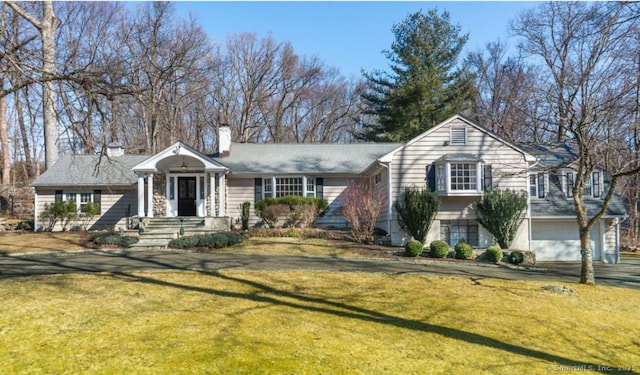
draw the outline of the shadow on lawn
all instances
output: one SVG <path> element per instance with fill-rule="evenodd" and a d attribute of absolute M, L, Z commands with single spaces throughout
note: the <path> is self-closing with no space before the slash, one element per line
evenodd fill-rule
<path fill-rule="evenodd" d="M 587 369 L 594 372 L 611 373 L 611 368 L 599 364 L 582 362 L 549 353 L 512 344 L 486 336 L 444 326 L 399 317 L 351 305 L 274 288 L 266 284 L 226 275 L 218 271 L 194 271 L 194 267 L 181 267 L 155 259 L 137 256 L 133 253 L 124 252 L 115 254 L 111 253 L 105 255 L 128 260 L 140 265 L 145 264 L 147 269 L 170 270 L 182 270 L 196 272 L 213 278 L 250 286 L 254 290 L 246 293 L 234 292 L 172 282 L 156 279 L 148 275 L 132 274 L 131 268 L 113 269 L 104 273 L 114 277 L 166 287 L 175 288 L 228 298 L 232 298 L 285 306 L 297 309 L 334 315 L 342 317 L 435 334 L 469 343 L 502 350 L 507 354 L 515 354 L 553 363 L 568 369 Z M 62 268 L 63 273 L 90 273 L 104 271 L 99 269 L 95 264 L 86 264 L 66 265 L 61 260 L 54 257 L 46 259 L 29 259 L 41 266 L 47 264 Z M 201 269 L 206 269 L 206 265 L 202 265 Z M 635 372 L 625 372 L 631 374 L 638 374 Z"/>
<path fill-rule="evenodd" d="M 499 349 L 511 354 L 515 354 L 555 363 L 564 368 L 588 369 L 593 372 L 610 373 L 612 368 L 599 364 L 576 361 L 549 353 L 512 344 L 491 338 L 486 336 L 448 327 L 394 316 L 376 311 L 342 303 L 277 289 L 262 283 L 225 275 L 218 271 L 194 271 L 214 278 L 234 282 L 252 287 L 262 293 L 251 292 L 241 293 L 170 282 L 127 272 L 112 272 L 111 275 L 133 281 L 203 293 L 228 298 L 241 299 L 290 307 L 297 309 L 334 315 L 351 319 L 355 319 L 435 334 L 473 344 Z M 124 256 L 143 261 L 147 261 L 160 266 L 164 263 L 156 260 L 142 259 L 134 257 L 130 254 L 123 254 Z M 638 374 L 635 372 L 623 372 L 631 374 Z M 176 268 L 171 265 L 164 266 Z"/>

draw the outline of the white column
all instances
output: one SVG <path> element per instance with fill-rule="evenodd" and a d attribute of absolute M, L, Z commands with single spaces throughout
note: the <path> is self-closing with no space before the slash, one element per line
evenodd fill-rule
<path fill-rule="evenodd" d="M 144 192 L 144 175 L 140 174 L 139 176 L 138 174 L 138 188 L 137 192 L 138 204 L 138 215 L 139 217 L 143 217 L 145 216 L 145 212 L 144 207 L 145 209 Z"/>
<path fill-rule="evenodd" d="M 153 199 L 153 174 L 149 173 L 147 180 L 147 195 L 148 193 L 147 200 L 147 217 L 151 218 L 155 216 L 153 212 L 154 208 Z"/>
<path fill-rule="evenodd" d="M 209 172 L 209 185 L 210 205 L 210 209 L 209 213 L 211 217 L 215 216 L 216 209 L 215 190 L 215 178 L 214 173 Z"/>
<path fill-rule="evenodd" d="M 225 204 L 226 196 L 225 192 L 226 188 L 226 181 L 225 174 L 223 173 L 219 173 L 218 184 L 219 193 L 218 191 L 219 200 L 219 204 L 218 217 L 222 217 L 226 216 L 226 206 Z"/>
<path fill-rule="evenodd" d="M 307 196 L 307 178 L 308 177 L 304 176 L 302 178 L 302 196 L 305 197 Z"/>

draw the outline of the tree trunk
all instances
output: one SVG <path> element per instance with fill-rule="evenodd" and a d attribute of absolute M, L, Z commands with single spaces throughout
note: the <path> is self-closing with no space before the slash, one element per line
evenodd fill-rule
<path fill-rule="evenodd" d="M 42 70 L 43 74 L 47 79 L 43 86 L 43 120 L 45 143 L 45 165 L 47 170 L 57 161 L 58 155 L 58 149 L 57 145 L 58 137 L 56 112 L 55 109 L 56 95 L 54 83 L 51 79 L 56 72 L 56 55 L 55 34 L 60 22 L 56 17 L 54 13 L 52 0 L 43 2 L 43 16 L 40 25 L 40 29 L 42 40 L 42 47 L 43 63 Z"/>
<path fill-rule="evenodd" d="M 29 143 L 29 136 L 27 131 L 26 124 L 23 111 L 22 101 L 18 92 L 14 92 L 14 99 L 16 110 L 16 116 L 19 127 L 21 138 L 25 161 L 25 177 L 29 178 L 33 177 L 32 172 L 31 149 Z"/>
<path fill-rule="evenodd" d="M 4 96 L 0 98 L 0 142 L 2 149 L 2 167 L 1 182 L 4 187 L 10 185 L 10 169 L 11 167 L 9 151 L 8 136 L 6 114 L 6 99 Z M 5 82 L 0 82 L 0 90 L 3 86 Z"/>
<path fill-rule="evenodd" d="M 581 258 L 581 269 L 580 284 L 595 285 L 595 275 L 593 266 L 592 253 L 590 246 L 590 228 L 586 227 L 580 227 L 580 236 Z"/>

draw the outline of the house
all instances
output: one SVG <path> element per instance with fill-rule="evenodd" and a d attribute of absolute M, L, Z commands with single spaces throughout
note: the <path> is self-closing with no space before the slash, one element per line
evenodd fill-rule
<path fill-rule="evenodd" d="M 92 224 L 92 228 L 121 227 L 162 217 L 200 217 L 207 229 L 225 229 L 240 219 L 242 202 L 255 203 L 263 198 L 290 195 L 323 197 L 329 202 L 329 208 L 316 224 L 321 227 L 347 227 L 340 213 L 342 194 L 349 182 L 364 176 L 371 176 L 377 188 L 385 192 L 385 204 L 376 226 L 389 234 L 392 245 L 403 245 L 410 238 L 400 229 L 394 205 L 404 186 L 427 186 L 438 193 L 442 200 L 440 210 L 427 237 L 428 241 L 443 239 L 453 246 L 462 239 L 475 247 L 485 247 L 494 244 L 493 237 L 478 223 L 473 204 L 487 189 L 498 188 L 529 192 L 529 203 L 526 215 L 511 248 L 535 251 L 538 260 L 580 260 L 578 233 L 570 193 L 572 178 L 571 161 L 576 159 L 565 145 L 514 145 L 458 114 L 405 143 L 329 144 L 252 144 L 232 143 L 229 127 L 219 127 L 219 153 L 208 156 L 179 141 L 154 155 L 126 155 L 118 145 L 110 145 L 106 155 L 69 155 L 63 157 L 32 184 L 36 194 L 35 229 L 42 230 L 44 224 L 40 216 L 46 205 L 58 200 L 74 200 L 79 203 L 98 202 L 102 213 Z M 615 197 L 607 213 L 592 230 L 594 258 L 605 262 L 619 262 L 619 222 L 626 217 L 620 198 Z M 588 203 L 594 210 L 601 202 L 601 195 L 606 182 L 604 171 L 594 171 Z M 250 226 L 261 225 L 260 220 L 251 209 Z"/>

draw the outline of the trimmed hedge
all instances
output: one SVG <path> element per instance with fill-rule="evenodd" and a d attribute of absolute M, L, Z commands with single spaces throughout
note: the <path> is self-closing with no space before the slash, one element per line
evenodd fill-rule
<path fill-rule="evenodd" d="M 455 259 L 467 259 L 471 258 L 473 254 L 473 250 L 472 246 L 466 243 L 461 241 L 456 244 L 454 248 L 455 252 Z"/>
<path fill-rule="evenodd" d="M 518 251 L 513 251 L 510 253 L 508 258 L 510 263 L 517 265 L 523 263 L 524 259 L 524 255 L 522 252 Z"/>
<path fill-rule="evenodd" d="M 432 241 L 430 244 L 430 249 L 429 256 L 433 258 L 444 258 L 448 256 L 449 250 L 449 246 L 445 241 L 439 240 L 435 240 L 437 241 Z"/>
<path fill-rule="evenodd" d="M 306 197 L 291 195 L 277 198 L 267 198 L 260 201 L 255 204 L 255 209 L 256 215 L 272 228 L 278 226 L 282 223 L 294 226 L 301 224 L 305 226 L 312 224 L 319 216 L 321 216 L 328 207 L 328 200 L 316 197 Z M 311 210 L 305 210 L 304 207 L 313 207 L 313 212 L 308 212 Z"/>
<path fill-rule="evenodd" d="M 502 250 L 496 246 L 491 246 L 486 249 L 485 253 L 486 255 L 486 259 L 491 262 L 496 263 L 502 260 L 503 254 Z"/>
<path fill-rule="evenodd" d="M 134 244 L 138 242 L 137 238 L 126 236 L 121 236 L 115 233 L 111 232 L 101 232 L 96 234 L 92 238 L 93 242 L 98 245 L 112 245 L 127 248 Z"/>
<path fill-rule="evenodd" d="M 240 234 L 232 232 L 220 232 L 218 233 L 214 233 L 202 235 L 185 237 L 174 239 L 169 242 L 168 247 L 173 248 L 180 248 L 180 249 L 201 247 L 212 248 L 222 248 L 234 245 L 238 243 L 242 242 L 243 238 Z"/>
<path fill-rule="evenodd" d="M 405 255 L 408 256 L 412 257 L 416 257 L 422 253 L 423 251 L 423 243 L 417 240 L 411 240 L 406 243 L 405 248 Z"/>

